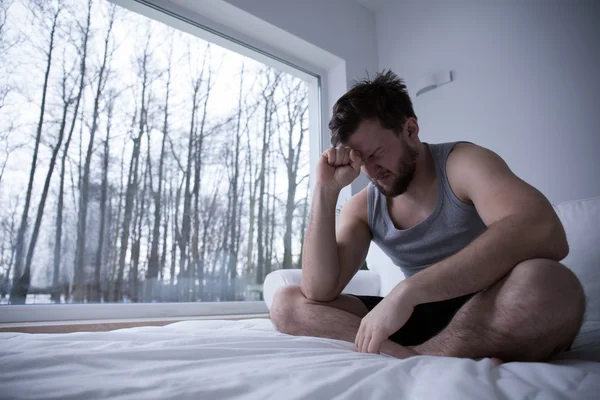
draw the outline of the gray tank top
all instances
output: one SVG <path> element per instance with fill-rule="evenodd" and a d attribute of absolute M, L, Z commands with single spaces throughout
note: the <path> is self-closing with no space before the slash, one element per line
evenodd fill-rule
<path fill-rule="evenodd" d="M 474 206 L 465 203 L 456 197 L 448 182 L 446 171 L 446 159 L 458 141 L 453 143 L 427 144 L 432 154 L 438 181 L 438 198 L 436 206 L 430 216 L 415 226 L 404 230 L 397 229 L 390 217 L 388 210 L 386 198 L 371 182 L 368 187 L 368 221 L 373 237 L 373 241 L 390 257 L 394 264 L 400 267 L 405 276 L 409 277 L 422 270 L 456 253 L 465 247 L 486 229 Z"/>

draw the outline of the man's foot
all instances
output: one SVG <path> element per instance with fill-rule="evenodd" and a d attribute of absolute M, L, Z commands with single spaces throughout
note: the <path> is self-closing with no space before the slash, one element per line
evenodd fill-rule
<path fill-rule="evenodd" d="M 484 357 L 480 358 L 477 358 L 474 360 L 479 361 L 488 358 L 490 359 L 492 363 L 496 366 L 498 366 L 504 363 L 501 359 L 494 357 Z"/>
<path fill-rule="evenodd" d="M 382 345 L 380 351 L 381 354 L 386 354 L 400 359 L 404 359 L 413 356 L 420 355 L 407 347 L 405 347 L 390 340 L 386 340 Z"/>

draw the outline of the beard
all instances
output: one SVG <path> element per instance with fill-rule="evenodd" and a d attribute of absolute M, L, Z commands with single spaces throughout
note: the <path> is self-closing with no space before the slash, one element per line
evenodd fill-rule
<path fill-rule="evenodd" d="M 419 152 L 408 147 L 407 148 L 407 154 L 405 160 L 399 160 L 396 171 L 391 171 L 395 178 L 389 188 L 386 188 L 381 185 L 374 179 L 370 179 L 377 189 L 384 195 L 390 197 L 396 197 L 406 192 L 414 176 L 416 168 L 416 162 Z"/>

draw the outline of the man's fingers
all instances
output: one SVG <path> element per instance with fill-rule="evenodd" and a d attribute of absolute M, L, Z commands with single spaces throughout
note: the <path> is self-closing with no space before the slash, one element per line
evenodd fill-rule
<path fill-rule="evenodd" d="M 382 342 L 380 339 L 377 335 L 373 335 L 371 338 L 369 343 L 367 347 L 367 352 L 370 353 L 375 354 L 379 354 L 379 350 Z"/>
<path fill-rule="evenodd" d="M 341 146 L 340 146 L 335 149 L 336 153 L 335 167 L 339 166 L 344 165 L 344 162 L 345 154 L 347 151 L 345 147 Z"/>
<path fill-rule="evenodd" d="M 327 157 L 328 163 L 329 165 L 333 166 L 335 165 L 336 157 L 336 153 L 335 148 L 330 148 L 326 150 L 325 155 Z"/>
<path fill-rule="evenodd" d="M 366 334 L 365 337 L 365 338 L 362 343 L 362 350 L 361 352 L 365 353 L 369 353 L 368 352 L 369 345 L 372 339 L 370 334 Z"/>
<path fill-rule="evenodd" d="M 361 331 L 359 329 L 359 333 L 357 335 L 355 343 L 356 347 L 358 352 L 361 352 L 361 348 L 363 337 L 363 335 Z"/>
<path fill-rule="evenodd" d="M 351 150 L 349 154 L 350 162 L 352 168 L 356 170 L 360 169 L 362 165 L 362 160 L 359 153 L 355 150 Z"/>
<path fill-rule="evenodd" d="M 354 150 L 350 150 L 349 154 L 350 160 L 353 163 L 361 163 L 362 161 L 362 160 L 360 155 L 361 154 Z"/>
<path fill-rule="evenodd" d="M 327 158 L 328 164 L 335 167 L 350 165 L 354 168 L 359 168 L 362 162 L 361 158 L 359 153 L 349 147 L 345 146 L 337 146 L 339 147 L 331 148 L 327 149 L 322 155 Z"/>
<path fill-rule="evenodd" d="M 342 165 L 346 165 L 350 164 L 350 155 L 351 151 L 350 148 L 346 147 L 345 146 L 344 157 L 343 155 Z"/>

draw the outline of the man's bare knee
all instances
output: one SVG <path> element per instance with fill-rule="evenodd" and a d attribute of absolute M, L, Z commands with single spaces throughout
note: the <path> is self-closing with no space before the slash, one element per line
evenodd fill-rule
<path fill-rule="evenodd" d="M 511 272 L 504 286 L 505 290 L 501 298 L 500 311 L 501 318 L 497 320 L 496 332 L 502 337 L 509 341 L 520 342 L 524 346 L 529 346 L 529 358 L 533 360 L 542 360 L 567 347 L 575 337 L 581 325 L 585 308 L 585 299 L 580 282 L 570 270 L 554 260 L 535 259 L 518 264 Z"/>
<path fill-rule="evenodd" d="M 305 298 L 299 287 L 301 286 L 293 285 L 287 285 L 278 289 L 274 295 L 273 301 L 269 313 L 270 319 L 278 330 L 283 333 L 292 334 L 297 321 L 300 304 Z"/>

